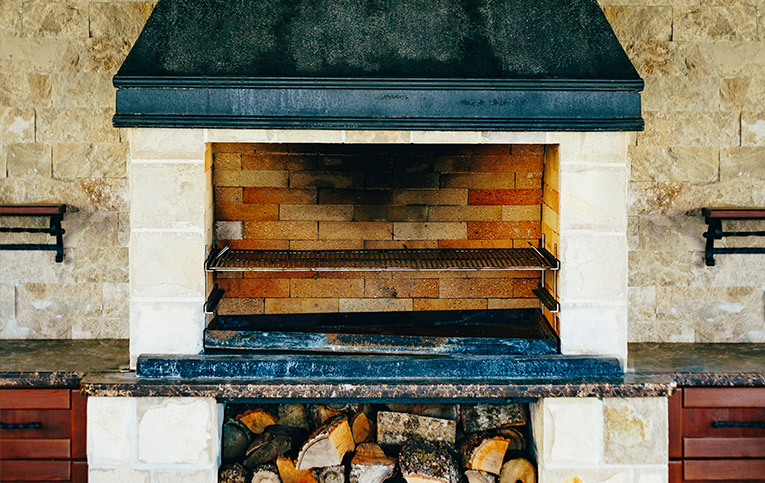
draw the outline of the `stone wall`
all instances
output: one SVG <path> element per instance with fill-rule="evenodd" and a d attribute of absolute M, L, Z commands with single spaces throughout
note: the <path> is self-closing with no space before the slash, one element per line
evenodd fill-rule
<path fill-rule="evenodd" d="M 637 135 L 631 148 L 630 267 L 630 339 L 637 341 L 728 341 L 765 340 L 763 306 L 764 256 L 719 256 L 717 268 L 705 268 L 701 259 L 704 225 L 697 211 L 705 205 L 765 205 L 765 8 L 759 0 L 600 0 L 616 32 L 647 85 L 643 96 L 646 131 Z M 71 206 L 64 222 L 67 261 L 55 265 L 51 253 L 0 252 L 0 337 L 128 337 L 128 185 L 126 177 L 127 133 L 109 127 L 115 96 L 110 82 L 154 4 L 132 0 L 104 2 L 2 0 L 0 12 L 0 203 L 63 202 Z"/>

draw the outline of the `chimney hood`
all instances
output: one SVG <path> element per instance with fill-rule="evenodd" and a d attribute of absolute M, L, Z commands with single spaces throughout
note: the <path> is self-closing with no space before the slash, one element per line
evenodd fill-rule
<path fill-rule="evenodd" d="M 641 130 L 640 92 L 644 84 L 623 50 L 595 0 L 160 0 L 113 82 L 117 90 L 115 127 L 176 127 L 336 129 L 615 131 Z"/>

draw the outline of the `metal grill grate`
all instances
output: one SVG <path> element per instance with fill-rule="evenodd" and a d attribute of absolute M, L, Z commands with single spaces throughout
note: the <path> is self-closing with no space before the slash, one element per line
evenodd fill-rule
<path fill-rule="evenodd" d="M 430 270 L 434 271 L 455 270 L 554 270 L 558 268 L 557 260 L 545 253 L 533 248 L 495 249 L 415 249 L 361 250 L 234 250 L 226 247 L 210 258 L 207 269 L 214 271 L 403 271 Z"/>

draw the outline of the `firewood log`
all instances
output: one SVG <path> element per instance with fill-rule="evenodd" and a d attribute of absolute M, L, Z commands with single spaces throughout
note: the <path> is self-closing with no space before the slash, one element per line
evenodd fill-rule
<path fill-rule="evenodd" d="M 318 467 L 336 466 L 341 464 L 346 453 L 355 449 L 355 445 L 347 417 L 341 415 L 330 419 L 317 429 L 303 445 L 297 457 L 296 468 L 302 470 Z"/>
<path fill-rule="evenodd" d="M 236 463 L 231 465 L 225 466 L 220 470 L 218 479 L 219 483 L 247 483 L 247 470 L 240 464 Z"/>
<path fill-rule="evenodd" d="M 496 483 L 497 477 L 492 474 L 477 470 L 468 470 L 464 472 L 465 478 L 466 478 L 468 483 Z M 511 483 L 516 483 L 515 481 Z"/>
<path fill-rule="evenodd" d="M 443 441 L 428 441 L 415 438 L 409 440 L 403 445 L 399 454 L 399 464 L 402 475 L 409 483 L 458 483 L 460 479 L 460 473 L 448 446 Z"/>
<path fill-rule="evenodd" d="M 302 441 L 304 433 L 300 429 L 277 425 L 272 425 L 265 428 L 264 432 L 254 436 L 247 450 L 243 464 L 249 469 L 253 469 L 258 466 L 274 460 L 278 457 L 286 454 Z"/>
<path fill-rule="evenodd" d="M 383 450 L 377 444 L 371 443 L 363 443 L 358 446 L 355 454 L 351 462 L 350 477 L 350 483 L 381 483 L 395 474 L 397 459 L 387 457 Z"/>
<path fill-rule="evenodd" d="M 281 479 L 283 483 L 318 483 L 311 470 L 298 471 L 290 458 L 280 457 L 276 459 L 276 463 Z"/>
<path fill-rule="evenodd" d="M 345 483 L 345 465 L 336 465 L 338 466 L 333 466 L 321 468 L 315 468 L 312 470 L 315 477 L 319 483 Z"/>
<path fill-rule="evenodd" d="M 368 417 L 363 411 L 355 414 L 350 418 L 349 422 L 353 436 L 354 441 L 357 445 L 363 443 L 373 441 L 376 437 L 376 427 L 374 421 Z"/>
<path fill-rule="evenodd" d="M 261 408 L 253 410 L 249 410 L 237 417 L 237 419 L 247 426 L 254 434 L 259 434 L 263 432 L 266 427 L 277 423 L 277 418 L 272 414 Z"/>
<path fill-rule="evenodd" d="M 519 482 L 524 483 L 536 483 L 536 472 L 533 464 L 528 460 L 524 458 L 514 458 L 504 463 L 500 474 L 499 483 L 515 483 Z"/>
<path fill-rule="evenodd" d="M 281 479 L 278 472 L 278 469 L 274 463 L 268 463 L 270 464 L 261 465 L 253 469 L 253 475 L 250 483 L 281 483 Z"/>
<path fill-rule="evenodd" d="M 413 404 L 389 403 L 385 405 L 393 412 L 407 413 L 443 419 L 455 420 L 455 421 L 459 419 L 459 411 L 460 406 L 456 404 Z"/>
<path fill-rule="evenodd" d="M 309 430 L 308 413 L 304 404 L 280 404 L 278 407 L 278 417 L 277 424 Z"/>
<path fill-rule="evenodd" d="M 343 411 L 339 409 L 332 409 L 329 405 L 321 404 L 309 404 L 308 409 L 313 428 L 317 428 L 321 426 L 329 419 L 343 414 Z"/>
<path fill-rule="evenodd" d="M 377 443 L 383 447 L 400 446 L 408 439 L 415 438 L 433 441 L 445 441 L 454 444 L 456 436 L 456 421 L 404 413 L 379 411 L 377 421 Z"/>
<path fill-rule="evenodd" d="M 222 429 L 222 453 L 221 455 L 223 463 L 232 462 L 241 462 L 252 439 L 253 435 L 247 426 L 238 420 L 231 419 L 225 422 Z"/>
<path fill-rule="evenodd" d="M 478 470 L 499 475 L 505 455 L 508 449 L 523 449 L 525 444 L 521 435 L 512 429 L 505 429 L 499 431 L 472 433 L 465 438 L 459 445 L 462 466 L 467 470 Z"/>
<path fill-rule="evenodd" d="M 526 424 L 526 416 L 523 404 L 517 403 L 510 403 L 508 404 L 480 404 L 462 405 L 461 412 L 461 416 L 464 430 L 469 433 L 489 430 L 497 428 L 515 426 L 521 426 Z"/>

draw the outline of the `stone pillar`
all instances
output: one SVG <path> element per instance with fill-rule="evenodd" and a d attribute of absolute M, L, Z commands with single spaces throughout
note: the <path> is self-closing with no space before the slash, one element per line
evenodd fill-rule
<path fill-rule="evenodd" d="M 134 368 L 137 356 L 142 353 L 171 353 L 196 354 L 202 351 L 202 333 L 205 322 L 203 310 L 206 293 L 204 264 L 211 239 L 212 195 L 211 182 L 211 162 L 206 162 L 204 130 L 132 129 L 131 133 L 130 190 L 131 197 L 130 210 L 130 346 L 131 364 Z"/>
<path fill-rule="evenodd" d="M 585 481 L 589 483 L 619 483 L 624 482 L 663 483 L 668 481 L 668 419 L 666 398 L 545 398 L 532 405 L 532 424 L 537 452 L 540 483 Z"/>
<path fill-rule="evenodd" d="M 222 424 L 223 406 L 211 398 L 163 398 L 93 397 L 88 399 L 87 444 L 90 483 L 140 482 L 155 483 L 178 481 L 197 483 L 216 483 L 220 457 L 220 428 Z"/>

